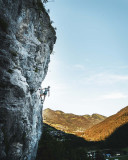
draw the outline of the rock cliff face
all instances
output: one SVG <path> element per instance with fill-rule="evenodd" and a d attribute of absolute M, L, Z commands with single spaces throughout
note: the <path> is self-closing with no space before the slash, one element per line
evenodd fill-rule
<path fill-rule="evenodd" d="M 39 90 L 41 83 L 45 77 L 48 69 L 48 65 L 50 61 L 50 55 L 53 49 L 53 46 L 56 40 L 56 34 L 54 29 L 51 25 L 49 16 L 43 6 L 40 0 L 0 0 L 0 160 L 34 160 L 35 158 L 39 140 L 41 135 L 42 123 L 42 107 L 43 107 L 39 98 Z"/>

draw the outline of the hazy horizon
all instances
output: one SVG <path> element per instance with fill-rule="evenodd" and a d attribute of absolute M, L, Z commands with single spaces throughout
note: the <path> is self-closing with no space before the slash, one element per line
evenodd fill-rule
<path fill-rule="evenodd" d="M 62 110 L 63 112 L 76 114 L 80 115 L 98 113 L 107 116 L 109 116 L 116 113 L 120 110 L 128 105 L 128 82 L 128 66 L 127 62 L 128 58 L 128 29 L 128 16 L 127 18 L 128 11 L 127 9 L 128 5 L 128 1 L 124 0 L 103 0 L 105 1 L 99 0 L 83 0 L 79 1 L 75 0 L 67 1 L 68 0 L 63 1 L 56 0 L 56 1 L 47 3 L 45 7 L 50 9 L 50 15 L 52 20 L 54 21 L 53 26 L 57 27 L 57 41 L 54 50 L 55 54 L 51 55 L 51 62 L 49 66 L 49 70 L 47 75 L 43 83 L 43 87 L 50 85 L 51 87 L 51 94 L 50 98 L 46 97 L 46 101 L 44 103 L 44 108 L 50 108 L 54 110 Z"/>

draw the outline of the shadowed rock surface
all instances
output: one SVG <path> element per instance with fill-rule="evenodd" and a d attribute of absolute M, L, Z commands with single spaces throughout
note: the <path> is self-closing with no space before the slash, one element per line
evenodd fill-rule
<path fill-rule="evenodd" d="M 45 10 L 40 0 L 0 0 L 0 160 L 34 160 L 36 155 L 39 140 L 41 135 L 42 129 L 42 107 L 43 107 L 39 98 L 39 90 L 41 83 L 45 77 L 47 73 L 48 67 L 50 60 L 50 55 L 53 49 L 53 46 L 56 40 L 56 34 L 53 27 L 51 25 L 49 16 Z"/>

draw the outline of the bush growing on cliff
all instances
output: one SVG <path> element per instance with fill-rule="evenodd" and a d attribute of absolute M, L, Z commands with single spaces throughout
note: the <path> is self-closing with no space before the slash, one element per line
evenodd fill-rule
<path fill-rule="evenodd" d="M 35 71 L 36 72 L 38 72 L 38 68 L 36 66 Z"/>
<path fill-rule="evenodd" d="M 46 11 L 41 0 L 37 0 L 37 5 L 40 10 L 41 11 L 46 12 Z"/>
<path fill-rule="evenodd" d="M 18 54 L 18 52 L 14 51 L 10 51 L 11 55 L 16 57 Z"/>
<path fill-rule="evenodd" d="M 0 28 L 5 32 L 6 32 L 8 28 L 8 24 L 4 19 L 0 18 Z"/>
<path fill-rule="evenodd" d="M 53 24 L 55 22 L 51 20 L 50 23 Z"/>
<path fill-rule="evenodd" d="M 43 3 L 47 3 L 49 1 L 47 0 L 43 0 Z"/>
<path fill-rule="evenodd" d="M 50 13 L 50 9 L 49 10 L 48 8 L 47 13 Z"/>
<path fill-rule="evenodd" d="M 8 69 L 8 73 L 12 74 L 13 72 L 13 70 L 12 69 Z"/>

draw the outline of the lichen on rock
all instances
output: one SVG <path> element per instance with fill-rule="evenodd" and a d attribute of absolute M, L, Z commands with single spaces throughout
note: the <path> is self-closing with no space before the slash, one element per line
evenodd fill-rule
<path fill-rule="evenodd" d="M 42 125 L 42 107 L 43 107 L 39 98 L 39 88 L 47 73 L 48 67 L 50 60 L 50 54 L 52 53 L 53 49 L 56 39 L 56 33 L 54 29 L 51 25 L 49 16 L 40 0 L 0 0 L 0 160 L 34 160 L 35 158 L 39 140 L 41 135 Z"/>

